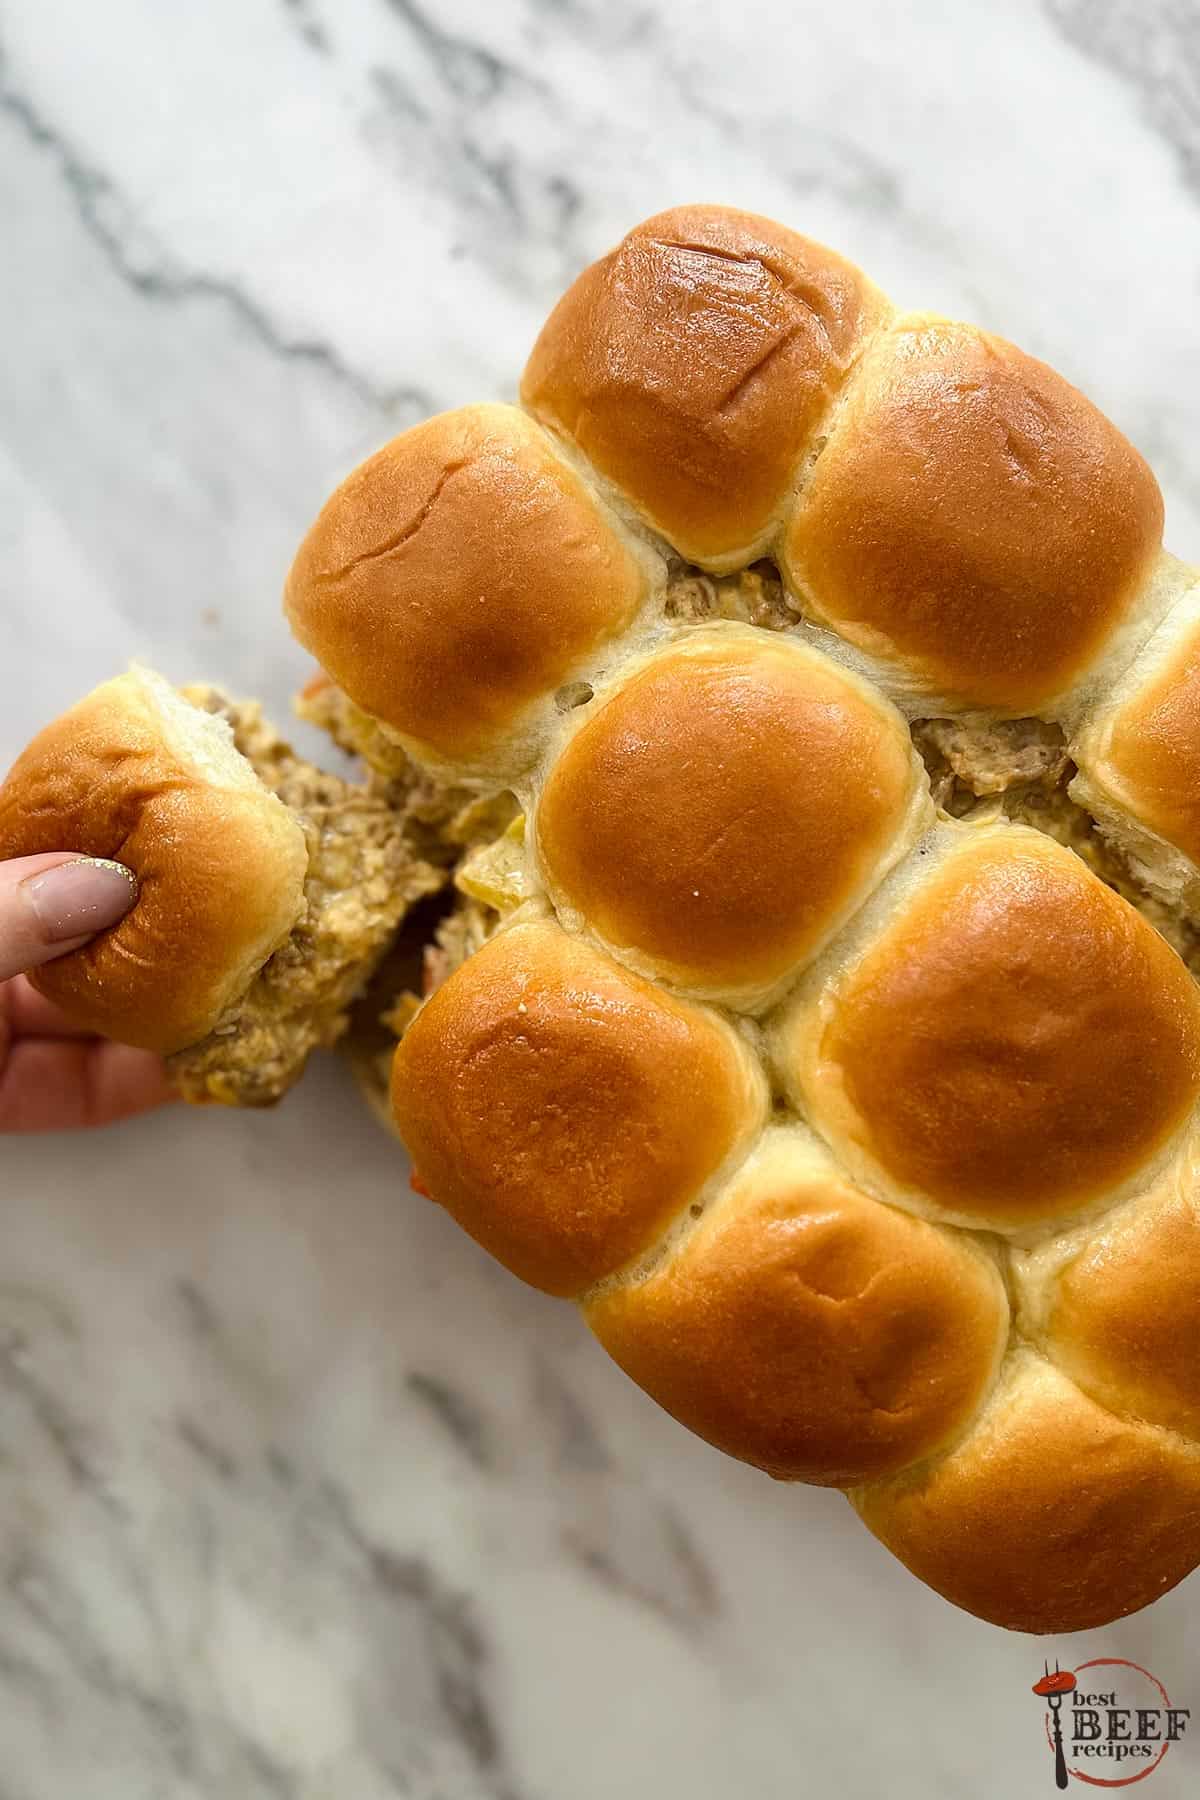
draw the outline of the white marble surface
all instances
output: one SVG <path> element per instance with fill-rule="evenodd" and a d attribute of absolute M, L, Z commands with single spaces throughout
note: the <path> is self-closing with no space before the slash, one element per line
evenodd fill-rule
<path fill-rule="evenodd" d="M 407 421 L 471 397 L 508 396 L 539 320 L 568 275 L 639 216 L 680 199 L 716 198 L 771 212 L 849 252 L 902 299 L 981 319 L 1059 365 L 1093 394 L 1151 456 L 1166 488 L 1173 547 L 1200 555 L 1200 12 L 1189 0 L 1003 0 L 991 2 L 693 0 L 173 0 L 0 0 L 0 765 L 46 717 L 137 653 L 178 679 L 205 674 L 283 706 L 305 665 L 276 617 L 281 572 L 315 505 L 346 466 Z M 385 1800 L 793 1799 L 796 1795 L 1017 1798 L 1053 1790 L 1030 1694 L 1045 1646 L 977 1625 L 910 1581 L 831 1494 L 778 1487 L 691 1441 L 606 1363 L 570 1310 L 522 1290 L 407 1188 L 397 1152 L 361 1118 L 341 1067 L 331 1062 L 270 1117 L 167 1114 L 99 1137 L 0 1145 L 0 1800 Z M 1146 1615 L 1049 1652 L 1135 1657 L 1200 1714 L 1200 1576 Z M 1154 1778 L 1156 1800 L 1197 1791 L 1200 1727 Z"/>

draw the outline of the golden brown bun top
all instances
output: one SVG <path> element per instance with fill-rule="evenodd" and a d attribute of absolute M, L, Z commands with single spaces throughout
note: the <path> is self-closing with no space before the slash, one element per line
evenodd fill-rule
<path fill-rule="evenodd" d="M 1154 1429 L 1117 1419 L 1080 1393 L 1063 1375 L 1029 1352 L 1017 1352 L 977 1427 L 946 1458 L 855 1494 L 855 1504 L 870 1529 L 908 1568 L 953 1603 L 997 1625 L 1032 1633 L 1080 1631 L 1102 1625 L 1150 1603 L 1187 1575 L 1200 1558 L 1200 1450 Z"/>
<path fill-rule="evenodd" d="M 649 661 L 592 713 L 551 768 L 536 816 L 538 847 L 551 889 L 607 943 L 682 986 L 737 1000 L 779 981 L 804 960 L 899 856 L 928 797 L 904 722 L 875 692 L 820 654 L 798 643 L 731 624 L 695 632 Z"/>
<path fill-rule="evenodd" d="M 469 762 L 521 729 L 536 702 L 547 697 L 635 615 L 647 589 L 647 570 L 611 518 L 552 448 L 545 434 L 516 408 L 482 405 L 442 414 L 398 436 L 353 472 L 331 497 L 301 546 L 286 582 L 285 605 L 294 632 L 357 704 L 433 757 Z"/>
<path fill-rule="evenodd" d="M 1139 686 L 1089 737 L 1092 747 L 1081 754 L 1080 761 L 1133 817 L 1200 864 L 1200 625 L 1193 625 Z"/>
<path fill-rule="evenodd" d="M 1200 1091 L 1200 993 L 1180 959 L 1130 905 L 1096 879 L 1076 856 L 1034 831 L 1004 826 L 963 833 L 958 845 L 815 1011 L 802 1004 L 780 1031 L 781 1059 L 823 1132 L 882 1172 L 884 1180 L 974 1222 L 1002 1229 L 1087 1205 L 1135 1174 L 1183 1122 Z"/>
<path fill-rule="evenodd" d="M 1043 1340 L 1050 1354 L 1085 1391 L 1118 1413 L 1134 1415 L 1200 1440 L 1200 1176 L 1194 1156 L 1173 1167 L 1154 1193 L 1117 1210 L 1088 1231 L 1060 1270 L 1044 1284 L 1021 1281 L 1032 1287 Z"/>
<path fill-rule="evenodd" d="M 302 912 L 307 851 L 302 828 L 235 750 L 227 726 L 183 702 L 160 678 L 138 670 L 100 686 L 38 735 L 17 760 L 0 790 L 0 859 L 62 849 L 119 861 L 132 871 L 140 884 L 136 903 L 123 920 L 82 947 L 37 969 L 29 979 L 79 1025 L 106 1037 L 167 1054 L 200 1040 L 247 987 L 259 967 L 287 936 Z"/>
<path fill-rule="evenodd" d="M 910 669 L 923 690 L 1016 714 L 1034 711 L 1077 679 L 1101 650 L 1148 574 L 1161 542 L 1164 506 L 1152 472 L 1125 437 L 1062 377 L 1010 344 L 974 327 L 917 315 L 878 337 L 867 354 L 785 534 L 781 553 L 785 572 L 814 615 L 857 647 Z"/>
<path fill-rule="evenodd" d="M 683 1241 L 642 1280 L 606 1288 L 587 1308 L 588 1322 L 615 1360 L 672 1415 L 721 1449 L 783 1478 L 843 1486 L 893 1472 L 935 1451 L 971 1418 L 994 1372 L 1008 1332 L 1008 1307 L 999 1273 L 966 1239 L 869 1199 L 853 1186 L 806 1133 L 795 1129 L 772 1131 Z"/>
<path fill-rule="evenodd" d="M 770 537 L 806 454 L 867 332 L 884 316 L 887 303 L 858 270 L 831 251 L 765 218 L 723 207 L 686 205 L 640 223 L 609 255 L 588 267 L 559 302 L 539 336 L 522 379 L 522 399 L 540 419 L 570 440 L 686 558 L 714 568 L 752 559 Z"/>
<path fill-rule="evenodd" d="M 393 1114 L 424 1186 L 477 1241 L 522 1278 L 552 1294 L 575 1295 L 641 1253 L 761 1122 L 766 1100 L 763 1079 L 741 1040 L 715 1015 L 672 999 L 550 923 L 515 923 L 472 957 L 429 999 L 397 1050 L 392 1079 Z"/>

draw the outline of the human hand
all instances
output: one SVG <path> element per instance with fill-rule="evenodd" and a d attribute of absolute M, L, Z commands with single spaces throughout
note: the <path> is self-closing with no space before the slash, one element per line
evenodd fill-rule
<path fill-rule="evenodd" d="M 121 866 L 61 852 L 0 861 L 0 1133 L 97 1127 L 157 1106 L 172 1097 L 161 1061 L 151 1053 L 98 1039 L 76 1028 L 24 978 L 25 971 L 82 946 L 93 934 L 114 924 L 132 907 L 137 891 L 133 876 Z"/>

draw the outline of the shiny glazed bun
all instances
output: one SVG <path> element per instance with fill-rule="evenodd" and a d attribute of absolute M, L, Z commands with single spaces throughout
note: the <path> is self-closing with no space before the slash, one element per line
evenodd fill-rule
<path fill-rule="evenodd" d="M 552 312 L 527 362 L 521 397 L 538 419 L 567 437 L 681 554 L 704 567 L 721 568 L 752 560 L 767 544 L 794 487 L 798 471 L 868 333 L 887 315 L 888 303 L 858 270 L 831 251 L 764 218 L 720 206 L 685 206 L 658 215 L 633 229 L 614 251 L 586 269 Z"/>
<path fill-rule="evenodd" d="M 890 920 L 843 971 L 830 970 L 785 1011 L 774 1031 L 779 1065 L 796 1101 L 855 1168 L 907 1203 L 995 1230 L 1008 1230 L 1089 1206 L 1138 1173 L 1183 1123 L 1200 1093 L 1200 995 L 1183 964 L 1133 908 L 1089 873 L 1081 861 L 1036 831 L 1001 825 L 946 830 L 937 867 L 896 904 Z"/>
<path fill-rule="evenodd" d="M 481 1244 L 522 1278 L 553 1294 L 574 1295 L 639 1255 L 762 1123 L 766 1086 L 745 1044 L 718 1016 L 668 997 L 546 921 L 514 924 L 467 961 L 423 1008 L 397 1051 L 392 1080 L 393 1113 L 425 1187 Z"/>
<path fill-rule="evenodd" d="M 656 566 L 552 447 L 548 436 L 516 408 L 480 404 L 440 415 L 398 436 L 353 472 L 332 496 L 303 542 L 287 579 L 284 602 L 293 631 L 360 707 L 426 754 L 467 764 L 531 725 L 531 713 L 635 618 Z"/>
<path fill-rule="evenodd" d="M 1059 375 L 1004 341 L 967 325 L 918 314 L 901 320 L 871 347 L 788 525 L 781 551 L 784 572 L 813 615 L 851 643 L 904 669 L 917 688 L 963 703 L 1014 713 L 1033 712 L 1085 675 L 1151 575 L 1162 537 L 1163 505 L 1154 476 L 1138 453 L 1097 410 Z"/>
<path fill-rule="evenodd" d="M 955 1604 L 1009 1629 L 1035 1633 L 1080 1631 L 1097 1627 L 1149 1604 L 1189 1572 L 1200 1553 L 1200 1447 L 1147 1425 L 1114 1416 L 1083 1395 L 1063 1374 L 1028 1350 L 1015 1352 L 975 1428 L 949 1454 L 885 1482 L 854 1491 L 851 1498 L 870 1529 L 910 1570 Z"/>
<path fill-rule="evenodd" d="M 602 700 L 551 766 L 536 814 L 538 849 L 551 893 L 637 968 L 734 1004 L 754 1003 L 807 959 L 890 868 L 931 816 L 926 783 L 903 720 L 864 683 L 799 642 L 730 624 L 688 634 L 646 662 Z"/>
<path fill-rule="evenodd" d="M 161 678 L 137 669 L 104 684 L 45 729 L 18 758 L 0 790 L 0 859 L 65 848 L 121 862 L 138 878 L 138 900 L 124 919 L 81 948 L 32 972 L 33 984 L 87 1030 L 167 1055 L 201 1039 L 288 935 L 304 909 L 303 887 L 308 859 L 304 834 L 285 806 L 262 785 L 221 721 L 183 701 Z"/>
<path fill-rule="evenodd" d="M 666 1410 L 716 1446 L 781 1478 L 843 1486 L 893 1472 L 939 1449 L 970 1419 L 995 1372 L 1008 1335 L 1009 1314 L 1003 1283 L 994 1263 L 965 1238 L 881 1205 L 859 1192 L 811 1137 L 795 1127 L 771 1131 L 691 1231 L 640 1279 L 603 1289 L 585 1308 L 589 1324 L 611 1355 Z"/>

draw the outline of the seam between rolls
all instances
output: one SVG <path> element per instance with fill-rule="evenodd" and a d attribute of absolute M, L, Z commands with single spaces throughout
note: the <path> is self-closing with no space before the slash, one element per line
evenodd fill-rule
<path fill-rule="evenodd" d="M 691 1197 L 671 1217 L 651 1243 L 619 1267 L 591 1284 L 572 1299 L 583 1312 L 606 1292 L 634 1289 L 656 1272 L 674 1252 L 683 1250 L 712 1207 L 733 1184 L 741 1171 L 760 1147 L 766 1133 L 776 1121 L 770 1110 L 768 1085 L 768 1108 L 766 1117 L 740 1150 L 732 1152 Z"/>
<path fill-rule="evenodd" d="M 1064 1364 L 1042 1331 L 1021 1332 L 1021 1343 L 1073 1386 L 1084 1398 L 1118 1423 L 1148 1431 L 1181 1446 L 1188 1452 L 1200 1458 L 1200 1434 L 1194 1436 L 1174 1426 L 1170 1426 L 1134 1410 L 1121 1408 L 1099 1395 Z"/>
<path fill-rule="evenodd" d="M 1134 1413 L 1124 1413 L 1092 1394 L 1040 1344 L 1028 1338 L 1021 1338 L 1022 1346 L 1076 1390 L 1087 1402 L 1103 1413 L 1117 1425 L 1144 1431 L 1151 1436 L 1164 1440 L 1200 1461 L 1200 1442 L 1175 1429 L 1144 1418 Z"/>
<path fill-rule="evenodd" d="M 887 294 L 883 299 L 892 310 L 889 316 L 862 336 L 831 395 L 807 446 L 797 461 L 785 499 L 781 502 L 770 540 L 770 552 L 786 591 L 794 591 L 787 580 L 778 556 L 780 543 L 801 503 L 818 463 L 836 432 L 862 379 L 863 369 L 869 353 L 893 331 L 896 320 L 902 316 Z M 807 620 L 810 616 L 807 607 L 799 615 Z"/>
<path fill-rule="evenodd" d="M 1003 1375 L 1017 1356 L 1023 1353 L 1033 1356 L 1117 1426 L 1141 1432 L 1200 1462 L 1200 1441 L 1176 1430 L 1134 1414 L 1123 1414 L 1091 1393 L 1039 1344 L 1018 1331 L 1014 1312 L 1009 1342 L 998 1366 L 994 1380 L 966 1428 L 932 1455 L 920 1459 L 889 1475 L 842 1489 L 856 1509 L 858 1497 L 896 1485 L 910 1489 L 956 1454 L 971 1437 L 995 1402 Z"/>

